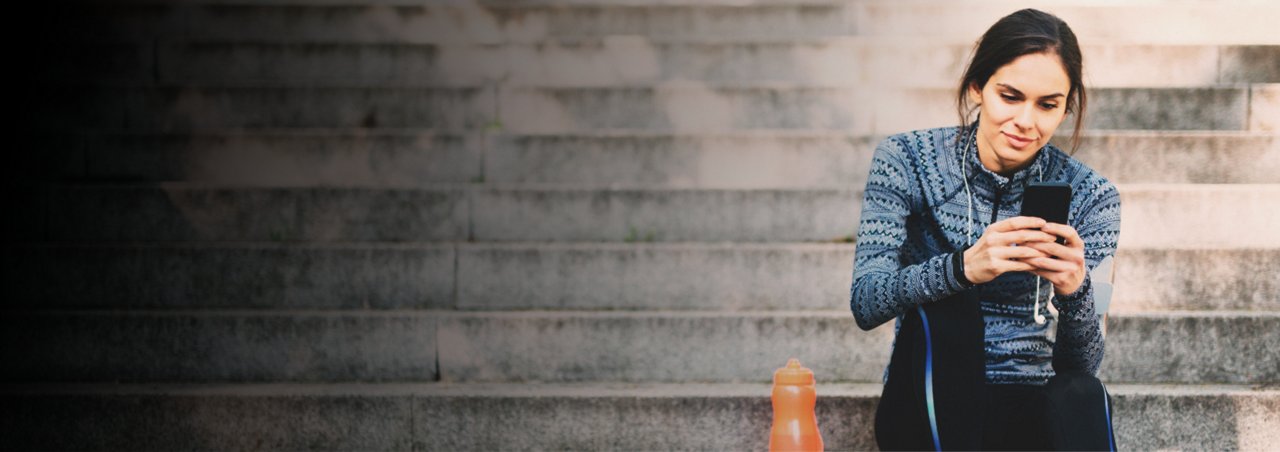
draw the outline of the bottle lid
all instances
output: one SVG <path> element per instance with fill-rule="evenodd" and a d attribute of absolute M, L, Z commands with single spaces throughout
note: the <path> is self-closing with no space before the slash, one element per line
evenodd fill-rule
<path fill-rule="evenodd" d="M 792 357 L 784 368 L 780 368 L 775 372 L 774 379 L 774 384 L 801 385 L 810 385 L 814 384 L 814 376 L 812 371 L 808 368 L 802 367 L 798 359 Z"/>

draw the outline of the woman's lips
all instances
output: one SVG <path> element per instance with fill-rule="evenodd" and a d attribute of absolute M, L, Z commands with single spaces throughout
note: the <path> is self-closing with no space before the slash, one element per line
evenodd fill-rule
<path fill-rule="evenodd" d="M 1020 149 L 1024 148 L 1028 145 L 1034 141 L 1034 140 L 1028 138 L 1024 138 L 1006 133 L 1002 132 L 1002 133 L 1007 139 L 1010 145 L 1015 148 Z"/>

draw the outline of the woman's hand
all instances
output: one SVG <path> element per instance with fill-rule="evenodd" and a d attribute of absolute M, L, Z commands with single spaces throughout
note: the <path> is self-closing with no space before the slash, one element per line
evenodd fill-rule
<path fill-rule="evenodd" d="M 1027 247 L 1038 250 L 1046 256 L 1026 259 L 1024 262 L 1035 267 L 1031 272 L 1051 282 L 1057 295 L 1064 296 L 1076 292 L 1083 283 L 1086 273 L 1086 267 L 1084 255 L 1084 243 L 1075 229 L 1068 225 L 1048 223 L 1041 230 L 1045 232 L 1065 239 L 1066 245 L 1061 245 L 1055 242 L 1042 242 L 1028 243 Z"/>
<path fill-rule="evenodd" d="M 1007 272 L 1020 271 L 1036 271 L 1042 268 L 1030 263 L 1036 259 L 1052 260 L 1050 255 L 1033 245 L 1051 244 L 1058 238 L 1040 229 L 1048 224 L 1042 219 L 1034 217 L 1014 217 L 991 224 L 985 229 L 982 235 L 975 244 L 964 252 L 964 274 L 969 281 L 974 284 L 986 283 Z"/>

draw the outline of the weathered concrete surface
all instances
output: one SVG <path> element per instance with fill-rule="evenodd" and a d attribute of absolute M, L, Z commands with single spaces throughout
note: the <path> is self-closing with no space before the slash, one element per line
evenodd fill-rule
<path fill-rule="evenodd" d="M 716 190 L 712 189 L 601 189 L 527 186 L 474 189 L 472 220 L 474 240 L 492 241 L 825 241 L 856 234 L 861 207 L 862 192 L 845 189 Z M 1280 248 L 1280 237 L 1267 233 L 1280 223 L 1280 184 L 1134 184 L 1118 186 L 1122 202 L 1121 246 L 1137 247 L 1212 248 Z M 1017 210 L 1009 209 L 1002 217 L 1014 216 Z M 1172 217 L 1169 212 L 1183 213 Z"/>
<path fill-rule="evenodd" d="M 67 134 L 59 140 L 41 141 L 43 153 L 68 154 L 68 163 L 61 165 L 59 175 L 73 180 L 130 181 L 146 182 L 181 181 L 240 187 L 265 186 L 277 187 L 300 186 L 366 186 L 399 187 L 449 183 L 471 183 L 482 177 L 482 155 L 486 142 L 482 134 L 449 134 L 424 131 L 341 129 L 295 131 L 281 129 L 261 131 L 232 131 L 194 134 L 102 133 Z"/>
<path fill-rule="evenodd" d="M 1221 185 L 1199 184 L 1132 184 L 1119 186 L 1122 206 L 1119 246 L 1147 248 L 1280 248 L 1280 235 L 1271 233 L 1280 222 L 1280 184 L 1231 184 Z"/>
<path fill-rule="evenodd" d="M 1251 87 L 1249 130 L 1259 132 L 1280 132 L 1280 83 L 1272 83 L 1270 84 L 1256 84 Z"/>
<path fill-rule="evenodd" d="M 272 241 L 278 242 L 411 241 L 466 239 L 468 230 L 467 193 L 462 186 L 404 189 L 386 188 L 228 188 L 176 184 L 158 186 L 76 186 L 56 188 L 53 192 L 49 236 L 52 241 Z"/>
<path fill-rule="evenodd" d="M 817 131 L 772 131 L 693 134 L 628 132 L 539 135 L 496 135 L 485 154 L 485 182 L 520 184 L 558 184 L 585 187 L 743 188 L 794 188 L 839 187 L 861 188 L 865 184 L 874 148 L 881 140 L 877 137 Z M 1097 131 L 1084 133 L 1076 157 L 1115 183 L 1280 183 L 1280 136 L 1273 134 L 1254 134 L 1187 132 L 1115 132 Z M 1070 130 L 1060 130 L 1053 142 L 1070 152 Z"/>
<path fill-rule="evenodd" d="M 856 232 L 861 193 L 846 189 L 826 190 L 694 190 L 627 189 L 606 190 L 528 187 L 524 188 L 481 188 L 474 191 L 474 208 L 472 212 L 473 239 L 483 241 L 737 241 L 783 241 L 828 240 L 846 236 Z"/>
<path fill-rule="evenodd" d="M 477 131 L 489 126 L 496 119 L 493 90 L 478 87 L 450 88 L 377 86 L 373 87 L 284 84 L 276 85 L 222 85 L 163 84 L 153 86 L 73 85 L 47 89 L 46 102 L 32 106 L 29 116 L 36 130 L 52 133 L 88 129 L 164 132 L 191 132 L 233 129 L 293 128 L 421 128 L 455 132 Z"/>
<path fill-rule="evenodd" d="M 1224 83 L 1280 83 L 1280 46 L 1258 46 L 1234 46 L 1221 49 L 1221 58 L 1220 81 Z"/>
<path fill-rule="evenodd" d="M 607 129 L 717 132 L 753 129 L 801 129 L 840 130 L 857 134 L 888 134 L 921 128 L 955 125 L 954 93 L 948 88 L 843 88 L 817 87 L 801 84 L 756 84 L 736 86 L 693 81 L 624 87 L 504 88 L 499 97 L 503 129 L 519 133 L 563 133 Z M 1250 114 L 1248 87 L 1225 86 L 1181 88 L 1100 88 L 1091 90 L 1085 125 L 1096 130 L 1248 130 Z M 1063 130 L 1071 130 L 1074 119 L 1068 118 Z"/>
<path fill-rule="evenodd" d="M 761 309 L 803 310 L 812 309 L 826 310 L 847 308 L 853 261 L 852 245 L 822 244 L 467 244 L 458 249 L 458 308 L 470 310 L 579 309 L 603 310 L 628 309 L 740 310 Z"/>
<path fill-rule="evenodd" d="M 335 244 L 331 245 L 264 243 L 237 244 L 22 245 L 9 248 L 2 253 L 4 265 L 3 283 L 10 288 L 3 304 L 8 309 L 96 308 L 335 309 L 429 309 L 452 308 L 454 298 L 455 250 L 452 244 Z"/>
<path fill-rule="evenodd" d="M 1274 351 L 1280 348 L 1280 335 L 1274 334 L 1280 326 L 1280 312 L 1234 311 L 1212 311 L 1206 312 L 1177 311 L 1145 314 L 1117 314 L 1108 319 L 1106 356 L 1099 377 L 1112 381 L 1139 383 L 1249 383 L 1272 384 L 1280 381 L 1280 356 Z"/>
<path fill-rule="evenodd" d="M 635 35 L 666 38 L 796 39 L 851 35 L 928 37 L 943 42 L 966 43 L 1015 7 L 1036 7 L 1052 11 L 1069 22 L 1084 44 L 1099 43 L 1231 44 L 1236 43 L 1279 44 L 1268 19 L 1280 13 L 1272 4 L 1240 3 L 1226 9 L 1207 4 L 1183 3 L 1151 8 L 1148 4 L 1128 2 L 1113 3 L 1041 1 L 1021 4 L 926 1 L 907 5 L 831 2 L 678 2 L 655 4 L 624 2 L 611 5 L 605 2 L 479 4 L 470 2 L 424 5 L 408 1 L 357 5 L 320 4 L 156 5 L 90 9 L 80 15 L 117 25 L 106 29 L 107 36 L 144 38 L 177 37 L 239 41 L 398 42 L 533 42 L 556 37 L 595 37 L 613 35 Z M 59 24 L 71 32 L 76 21 Z M 1142 24 L 1133 23 L 1130 17 L 1144 16 Z"/>
<path fill-rule="evenodd" d="M 131 393 L 107 389 L 105 393 L 37 394 L 4 394 L 4 408 L 0 408 L 0 425 L 7 447 L 24 450 L 406 450 L 412 448 L 413 404 L 410 398 L 369 394 L 316 396 L 310 395 L 255 393 L 203 394 L 183 391 Z"/>
<path fill-rule="evenodd" d="M 1143 312 L 1177 310 L 1213 310 L 1280 311 L 1280 280 L 1273 277 L 1275 269 L 1280 267 L 1280 249 L 1127 249 L 1122 245 L 1117 257 L 1115 272 L 1115 302 L 1111 304 L 1111 312 Z"/>
<path fill-rule="evenodd" d="M 611 310 L 685 309 L 690 310 L 824 310 L 848 308 L 855 246 L 851 244 L 753 244 L 663 243 L 605 244 L 490 243 L 461 245 L 458 252 L 458 308 L 472 310 L 576 309 Z M 1280 252 L 1269 249 L 1146 249 L 1121 247 L 1117 258 L 1113 312 L 1130 312 L 1172 310 L 1280 310 L 1280 282 L 1267 276 L 1280 262 Z"/>
<path fill-rule="evenodd" d="M 8 363 L 0 374 L 0 382 L 26 382 L 133 381 L 146 382 L 349 381 L 431 381 L 437 379 L 436 316 L 428 312 L 252 311 L 117 312 L 105 311 L 57 311 L 39 312 L 9 311 L 0 320 L 1 358 Z"/>
<path fill-rule="evenodd" d="M 795 356 L 829 378 L 844 381 L 873 381 L 881 377 L 888 355 L 893 326 L 888 324 L 869 334 L 858 329 L 848 312 L 799 313 L 791 312 L 748 312 L 740 313 L 666 311 L 634 313 L 566 312 L 511 312 L 446 315 L 440 318 L 440 377 L 446 381 L 710 381 L 721 382 L 769 380 L 774 364 Z"/>
<path fill-rule="evenodd" d="M 443 315 L 440 320 L 440 373 L 444 381 L 527 381 L 736 382 L 768 381 L 772 374 L 767 364 L 797 357 L 832 381 L 879 382 L 889 356 L 893 327 L 891 321 L 868 333 L 857 328 L 849 311 L 793 312 L 550 312 L 536 311 L 456 314 Z M 1266 383 L 1280 380 L 1280 358 L 1268 351 L 1280 347 L 1276 335 L 1268 333 L 1280 327 L 1280 316 L 1273 312 L 1182 312 L 1155 314 L 1114 314 L 1107 321 L 1107 352 L 1100 375 L 1112 381 L 1146 383 Z"/>
<path fill-rule="evenodd" d="M 614 35 L 588 38 L 550 39 L 532 43 L 484 44 L 453 43 L 431 44 L 325 42 L 276 42 L 176 41 L 160 43 L 157 50 L 158 76 L 163 81 L 236 82 L 334 82 L 411 85 L 472 85 L 478 81 L 535 86 L 617 86 L 680 80 L 697 80 L 716 83 L 790 82 L 827 86 L 855 85 L 949 87 L 958 81 L 972 45 L 909 37 L 868 37 L 848 36 L 805 39 L 672 39 L 660 36 Z M 1163 45 L 1159 44 L 1099 44 L 1082 48 L 1090 73 L 1089 87 L 1182 87 L 1234 83 L 1276 83 L 1280 77 L 1266 62 L 1276 63 L 1276 46 Z M 116 45 L 115 53 L 151 47 Z M 150 66 L 138 70 L 135 77 L 152 76 Z"/>
<path fill-rule="evenodd" d="M 771 413 L 768 384 L 638 384 L 593 383 L 568 385 L 394 384 L 175 386 L 92 385 L 53 387 L 7 387 L 0 390 L 0 431 L 14 447 L 105 450 L 239 449 L 254 448 L 311 449 L 543 450 L 548 449 L 635 450 L 760 450 L 767 447 Z M 1126 449 L 1265 450 L 1277 440 L 1274 426 L 1280 419 L 1280 394 L 1276 390 L 1229 386 L 1159 386 L 1110 384 L 1118 446 Z M 819 374 L 816 414 L 827 450 L 875 450 L 873 420 L 881 389 L 879 384 L 852 385 L 825 383 Z"/>

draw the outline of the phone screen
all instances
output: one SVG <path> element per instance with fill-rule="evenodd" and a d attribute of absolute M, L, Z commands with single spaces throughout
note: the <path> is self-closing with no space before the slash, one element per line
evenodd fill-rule
<path fill-rule="evenodd" d="M 1068 214 L 1072 193 L 1071 187 L 1065 183 L 1030 183 L 1025 191 L 1021 208 L 1021 216 L 1029 216 L 1042 218 L 1048 222 L 1062 224 L 1068 224 Z M 1066 241 L 1060 238 L 1057 242 L 1062 243 Z"/>

